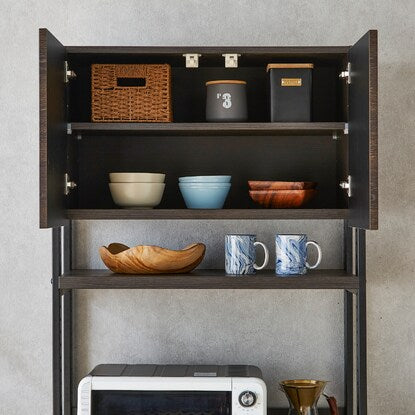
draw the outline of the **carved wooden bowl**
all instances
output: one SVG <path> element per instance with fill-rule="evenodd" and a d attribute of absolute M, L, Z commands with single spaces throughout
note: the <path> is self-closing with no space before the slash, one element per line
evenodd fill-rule
<path fill-rule="evenodd" d="M 172 250 L 163 248 L 156 246 L 147 246 L 141 245 L 130 248 L 125 245 L 117 243 L 111 243 L 108 247 L 102 246 L 99 250 L 102 259 L 104 263 L 109 269 L 115 273 L 136 274 L 155 274 L 178 273 L 186 273 L 192 271 L 202 260 L 204 256 L 206 248 L 204 244 L 200 243 L 190 245 L 181 250 Z"/>
<path fill-rule="evenodd" d="M 316 195 L 317 191 L 316 189 L 309 189 L 305 190 L 250 190 L 249 193 L 250 196 L 254 201 L 267 208 L 288 208 L 299 208 L 307 203 Z"/>
<path fill-rule="evenodd" d="M 252 190 L 298 190 L 313 189 L 317 186 L 317 182 L 297 182 L 275 181 L 248 181 L 249 189 Z"/>

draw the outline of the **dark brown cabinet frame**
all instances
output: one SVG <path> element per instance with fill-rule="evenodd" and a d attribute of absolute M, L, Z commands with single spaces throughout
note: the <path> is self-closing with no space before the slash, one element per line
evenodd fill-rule
<path fill-rule="evenodd" d="M 378 208 L 377 187 L 377 31 L 371 30 L 352 47 L 222 48 L 63 47 L 46 29 L 40 29 L 40 227 L 52 227 L 53 270 L 52 281 L 53 331 L 53 415 L 76 414 L 76 388 L 73 377 L 73 335 L 75 322 L 73 318 L 73 289 L 149 289 L 217 288 L 226 289 L 342 289 L 344 293 L 344 370 L 345 406 L 340 413 L 351 415 L 356 406 L 359 415 L 367 415 L 366 357 L 366 251 L 365 229 L 377 229 Z M 197 48 L 208 56 L 212 65 L 217 65 L 222 53 L 238 53 L 266 58 L 275 55 L 287 60 L 316 59 L 325 58 L 333 53 L 346 54 L 350 65 L 351 84 L 347 98 L 349 139 L 348 160 L 343 160 L 352 179 L 352 195 L 346 208 L 275 210 L 241 208 L 218 211 L 194 211 L 183 209 L 155 209 L 150 214 L 112 209 L 72 209 L 71 196 L 63 196 L 62 176 L 76 166 L 71 149 L 73 138 L 68 132 L 68 120 L 71 116 L 70 93 L 61 85 L 64 81 L 63 64 L 69 54 L 86 54 L 91 59 L 111 58 L 121 55 L 132 58 L 137 53 L 146 54 L 151 61 L 168 55 L 175 62 L 184 53 L 194 52 Z M 344 219 L 344 270 L 318 270 L 304 277 L 276 278 L 269 271 L 235 280 L 220 270 L 196 271 L 191 279 L 186 275 L 139 277 L 125 277 L 98 270 L 73 270 L 71 265 L 72 239 L 72 219 Z M 180 122 L 166 125 L 138 124 L 92 124 L 81 120 L 71 120 L 72 134 L 135 136 L 139 135 L 154 136 L 243 136 L 249 135 L 288 136 L 293 135 L 320 136 L 342 131 L 345 122 L 318 122 L 301 124 L 267 123 L 263 120 L 242 124 L 208 124 L 197 122 Z M 286 414 L 286 409 L 269 408 L 269 414 Z"/>

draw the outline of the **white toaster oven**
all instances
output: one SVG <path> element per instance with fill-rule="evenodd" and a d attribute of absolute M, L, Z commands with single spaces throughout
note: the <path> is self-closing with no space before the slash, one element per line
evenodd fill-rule
<path fill-rule="evenodd" d="M 235 365 L 219 366 L 207 365 L 118 365 L 98 365 L 88 376 L 81 380 L 78 389 L 78 415 L 266 415 L 267 407 L 266 385 L 262 379 L 261 370 L 255 366 Z"/>

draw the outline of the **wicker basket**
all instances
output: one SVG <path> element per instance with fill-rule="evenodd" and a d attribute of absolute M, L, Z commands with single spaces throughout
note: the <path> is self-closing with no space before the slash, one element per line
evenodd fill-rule
<path fill-rule="evenodd" d="M 91 88 L 92 96 L 92 122 L 172 122 L 171 91 L 171 69 L 169 64 L 92 64 L 91 68 L 92 76 Z"/>

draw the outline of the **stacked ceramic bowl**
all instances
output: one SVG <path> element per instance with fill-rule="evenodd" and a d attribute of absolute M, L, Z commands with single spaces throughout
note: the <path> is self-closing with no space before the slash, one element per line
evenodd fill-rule
<path fill-rule="evenodd" d="M 228 195 L 231 185 L 231 176 L 226 176 L 213 175 L 209 176 L 195 176 L 179 177 L 179 187 L 186 205 L 190 209 L 221 209 L 223 206 Z"/>
<path fill-rule="evenodd" d="M 115 204 L 121 207 L 128 208 L 133 208 L 148 209 L 157 206 L 161 201 L 165 186 L 164 180 L 165 178 L 165 174 L 158 173 L 116 172 L 109 174 L 110 181 L 109 186 L 112 197 Z"/>

